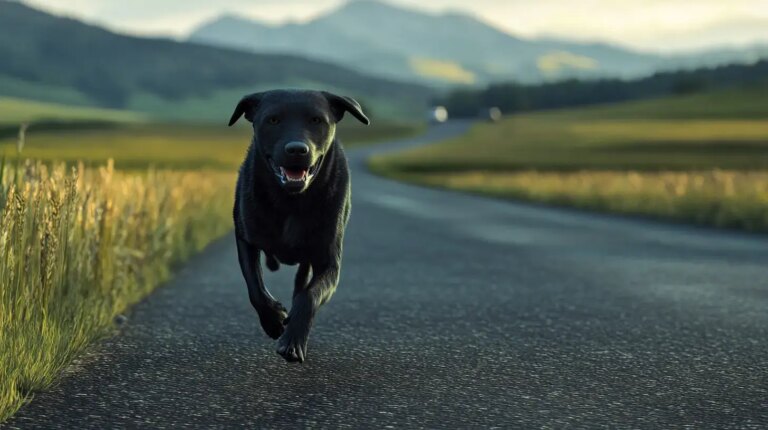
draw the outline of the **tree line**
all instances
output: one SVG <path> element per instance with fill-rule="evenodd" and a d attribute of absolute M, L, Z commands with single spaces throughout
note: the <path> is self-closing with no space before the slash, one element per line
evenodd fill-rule
<path fill-rule="evenodd" d="M 521 111 L 552 109 L 652 98 L 666 96 L 687 94 L 742 85 L 746 85 L 768 80 L 768 60 L 762 60 L 750 65 L 730 65 L 686 71 L 660 72 L 649 77 L 630 81 L 618 79 L 584 80 L 573 79 L 536 85 L 524 85 L 514 82 L 492 84 L 483 89 L 460 88 L 433 100 L 435 104 L 445 106 L 453 117 L 473 116 L 492 107 L 499 107 L 505 114 Z"/>

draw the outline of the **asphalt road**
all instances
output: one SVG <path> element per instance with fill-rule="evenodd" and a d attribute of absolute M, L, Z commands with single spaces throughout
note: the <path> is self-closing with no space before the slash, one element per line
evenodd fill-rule
<path fill-rule="evenodd" d="M 239 272 L 233 237 L 217 242 L 187 265 L 170 284 L 133 309 L 121 334 L 100 346 L 50 392 L 38 395 L 7 427 L 14 428 L 418 428 L 767 428 L 768 412 L 768 241 L 765 237 L 513 203 L 404 185 L 370 176 L 361 165 L 368 150 L 352 153 L 354 204 L 346 241 L 342 282 L 333 300 L 321 310 L 310 340 L 308 362 L 289 365 L 275 353 L 275 344 L 261 332 Z M 291 290 L 293 269 L 268 277 L 268 286 L 286 302 Z M 466 125 L 459 123 L 432 130 L 424 137 L 395 145 L 415 145 L 460 133 Z"/>

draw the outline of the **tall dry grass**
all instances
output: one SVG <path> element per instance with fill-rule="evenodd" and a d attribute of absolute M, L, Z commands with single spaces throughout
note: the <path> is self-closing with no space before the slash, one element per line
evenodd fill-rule
<path fill-rule="evenodd" d="M 447 173 L 410 174 L 389 170 L 373 165 L 378 172 L 395 178 L 427 185 L 521 200 L 619 213 L 667 218 L 707 225 L 757 231 L 768 232 L 768 171 L 735 171 L 717 170 L 678 172 L 599 171 L 557 172 L 522 171 L 502 172 L 478 171 Z"/>
<path fill-rule="evenodd" d="M 51 384 L 64 367 L 92 341 L 109 332 L 114 317 L 168 278 L 171 267 L 229 230 L 234 174 L 209 171 L 183 172 L 148 170 L 142 173 L 122 173 L 114 171 L 112 163 L 93 169 L 28 162 L 14 168 L 2 163 L 0 170 L 0 422 L 11 415 L 33 392 Z"/>

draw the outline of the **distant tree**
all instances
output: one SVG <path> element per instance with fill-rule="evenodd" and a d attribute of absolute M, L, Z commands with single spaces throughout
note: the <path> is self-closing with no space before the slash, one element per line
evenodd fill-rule
<path fill-rule="evenodd" d="M 434 100 L 435 104 L 445 105 L 452 116 L 474 116 L 479 112 L 492 106 L 496 106 L 506 113 L 529 110 L 552 109 L 633 100 L 679 94 L 689 94 L 710 89 L 724 88 L 768 80 L 768 60 L 763 60 L 751 65 L 732 65 L 694 70 L 658 73 L 646 78 L 630 81 L 615 79 L 591 80 L 577 80 L 573 79 L 538 85 L 523 85 L 513 82 L 497 83 L 480 90 L 463 88 L 451 92 L 444 96 Z"/>
<path fill-rule="evenodd" d="M 682 95 L 695 93 L 703 91 L 707 89 L 708 85 L 706 81 L 698 77 L 693 76 L 691 77 L 683 78 L 675 82 L 672 87 L 671 91 L 673 94 L 677 94 Z"/>

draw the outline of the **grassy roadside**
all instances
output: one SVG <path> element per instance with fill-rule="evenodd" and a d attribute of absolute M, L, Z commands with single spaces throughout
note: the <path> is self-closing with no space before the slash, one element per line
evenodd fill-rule
<path fill-rule="evenodd" d="M 437 144 L 373 158 L 368 163 L 373 171 L 386 176 L 415 183 L 501 197 L 595 210 L 669 218 L 702 224 L 768 232 L 768 110 L 759 91 L 737 90 L 722 98 L 708 110 L 700 104 L 701 100 L 715 100 L 710 94 L 581 109 L 520 115 L 508 118 L 497 124 L 478 124 L 467 135 Z"/>
<path fill-rule="evenodd" d="M 383 170 L 374 165 L 373 171 L 396 179 L 433 187 L 444 188 L 518 200 L 525 200 L 560 206 L 633 215 L 644 215 L 699 224 L 764 232 L 768 231 L 768 171 L 748 172 L 714 170 L 708 171 L 676 172 L 599 171 L 557 172 L 522 171 L 516 172 L 475 172 L 412 174 Z"/>
<path fill-rule="evenodd" d="M 169 276 L 171 268 L 229 230 L 234 174 L 210 171 L 186 172 L 147 170 L 140 174 L 115 172 L 111 165 L 88 169 L 81 167 L 73 171 L 62 165 L 51 169 L 40 163 L 28 162 L 17 174 L 6 165 L 0 189 L 0 335 L 0 422 L 12 415 L 33 393 L 50 385 L 68 363 L 93 341 L 109 333 L 114 316 L 142 298 Z"/>

